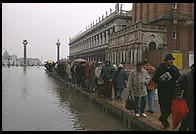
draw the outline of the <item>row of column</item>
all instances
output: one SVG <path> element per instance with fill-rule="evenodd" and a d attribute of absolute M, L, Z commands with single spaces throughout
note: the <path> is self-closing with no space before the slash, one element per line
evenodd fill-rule
<path fill-rule="evenodd" d="M 105 59 L 105 54 L 101 54 L 97 55 L 91 55 L 84 58 L 88 60 L 86 61 L 96 61 L 101 62 L 99 61 L 103 62 Z"/>
<path fill-rule="evenodd" d="M 109 59 L 112 63 L 116 63 L 121 64 L 119 63 L 128 64 L 137 64 L 138 61 L 142 61 L 143 57 L 143 52 L 144 50 L 140 47 L 138 48 L 134 48 L 127 50 L 122 50 L 118 51 L 110 52 L 106 55 L 106 59 Z"/>
<path fill-rule="evenodd" d="M 109 29 L 97 34 L 98 35 L 94 35 L 94 36 L 87 39 L 81 42 L 76 46 L 78 47 L 75 47 L 71 50 L 75 52 L 73 49 L 75 49 L 78 51 L 76 52 L 90 48 L 92 48 L 105 44 L 109 43 L 108 42 L 109 34 L 113 33 L 114 31 L 115 33 L 115 26 L 114 26 L 110 28 Z"/>

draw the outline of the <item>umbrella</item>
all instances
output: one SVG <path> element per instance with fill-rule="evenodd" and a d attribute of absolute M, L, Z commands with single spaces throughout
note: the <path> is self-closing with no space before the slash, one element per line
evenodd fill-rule
<path fill-rule="evenodd" d="M 80 59 L 75 59 L 74 62 L 87 62 L 87 60 L 79 58 Z"/>
<path fill-rule="evenodd" d="M 50 60 L 45 61 L 48 63 L 54 63 L 52 62 L 54 61 Z"/>
<path fill-rule="evenodd" d="M 173 129 L 175 130 L 179 124 L 186 116 L 189 111 L 188 107 L 186 103 L 185 99 L 174 99 L 171 107 L 172 115 Z M 182 98 L 182 95 L 184 90 L 182 90 L 181 97 L 179 98 Z"/>

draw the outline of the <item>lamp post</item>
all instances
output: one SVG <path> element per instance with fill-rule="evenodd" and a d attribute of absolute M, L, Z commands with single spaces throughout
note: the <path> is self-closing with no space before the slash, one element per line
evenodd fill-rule
<path fill-rule="evenodd" d="M 59 62 L 59 49 L 60 43 L 58 38 L 56 45 L 57 45 L 57 62 Z"/>
<path fill-rule="evenodd" d="M 26 45 L 28 44 L 27 40 L 23 40 L 24 50 L 24 65 L 26 68 Z"/>

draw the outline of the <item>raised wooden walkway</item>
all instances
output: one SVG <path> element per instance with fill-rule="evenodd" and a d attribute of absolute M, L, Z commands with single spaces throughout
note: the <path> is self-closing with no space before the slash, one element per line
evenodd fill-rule
<path fill-rule="evenodd" d="M 139 118 L 135 117 L 135 116 L 134 112 L 130 111 L 125 108 L 125 100 L 123 100 L 120 102 L 113 100 L 106 100 L 103 98 L 98 96 L 96 92 L 95 93 L 91 93 L 84 90 L 80 88 L 74 86 L 70 83 L 65 83 L 68 85 L 69 85 L 80 92 L 82 95 L 88 97 L 90 102 L 92 103 L 96 103 L 102 106 L 102 107 L 105 112 L 109 112 L 114 114 L 122 118 L 125 126 L 127 126 L 129 129 L 131 125 L 132 124 L 136 125 L 141 128 L 143 129 L 141 130 L 152 131 L 174 131 L 172 128 L 172 124 L 171 115 L 168 119 L 170 126 L 169 128 L 164 128 L 161 123 L 158 119 L 160 115 L 160 113 L 154 112 L 153 114 L 149 113 L 146 112 L 147 116 L 146 118 L 141 117 Z M 58 76 L 54 75 L 55 74 L 47 71 L 45 72 L 47 72 L 55 77 L 60 80 L 64 82 L 65 82 L 65 80 Z M 179 128 L 175 129 L 178 130 L 178 129 Z M 154 104 L 157 105 L 159 104 Z"/>

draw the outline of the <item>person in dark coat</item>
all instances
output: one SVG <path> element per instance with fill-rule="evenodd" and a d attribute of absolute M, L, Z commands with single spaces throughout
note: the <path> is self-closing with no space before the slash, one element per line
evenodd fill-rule
<path fill-rule="evenodd" d="M 185 98 L 187 105 L 189 109 L 189 113 L 187 115 L 185 119 L 183 119 L 179 130 L 182 131 L 187 131 L 187 129 L 190 131 L 194 131 L 194 63 L 191 67 L 191 71 L 188 72 L 179 77 L 178 81 L 177 79 L 176 88 L 176 97 L 180 99 L 180 97 L 182 90 L 184 90 L 183 97 L 184 98 Z"/>
<path fill-rule="evenodd" d="M 126 82 L 128 79 L 128 74 L 124 71 L 123 66 L 124 65 L 120 64 L 118 69 L 116 73 L 115 74 L 114 79 L 114 83 L 116 91 L 116 96 L 115 94 L 117 101 L 120 100 L 121 102 L 122 98 L 122 93 L 126 86 Z"/>
<path fill-rule="evenodd" d="M 92 62 L 89 69 L 89 80 L 90 84 L 89 82 L 90 86 L 90 90 L 91 92 L 95 92 L 95 68 L 96 70 L 95 62 Z"/>
<path fill-rule="evenodd" d="M 107 100 L 108 99 L 112 100 L 112 88 L 115 72 L 115 68 L 112 66 L 110 61 L 108 59 L 107 61 L 106 59 L 105 64 L 102 69 L 101 72 L 101 76 L 104 81 L 104 93 L 105 91 L 104 96 Z"/>
<path fill-rule="evenodd" d="M 173 65 L 173 60 L 175 60 L 175 58 L 171 55 L 173 54 L 167 54 L 164 60 L 164 63 L 163 63 L 159 65 L 154 73 L 152 80 L 157 84 L 158 94 L 159 103 L 160 105 L 161 115 L 159 118 L 159 119 L 162 123 L 165 128 L 168 128 L 169 126 L 169 124 L 167 120 L 168 117 L 171 113 L 171 109 L 172 101 L 175 97 L 175 90 L 176 82 L 180 75 L 179 71 L 176 66 Z"/>
<path fill-rule="evenodd" d="M 85 68 L 83 63 L 79 63 L 79 64 L 76 69 L 77 69 L 78 82 L 78 86 L 82 88 L 84 88 L 85 84 Z"/>

